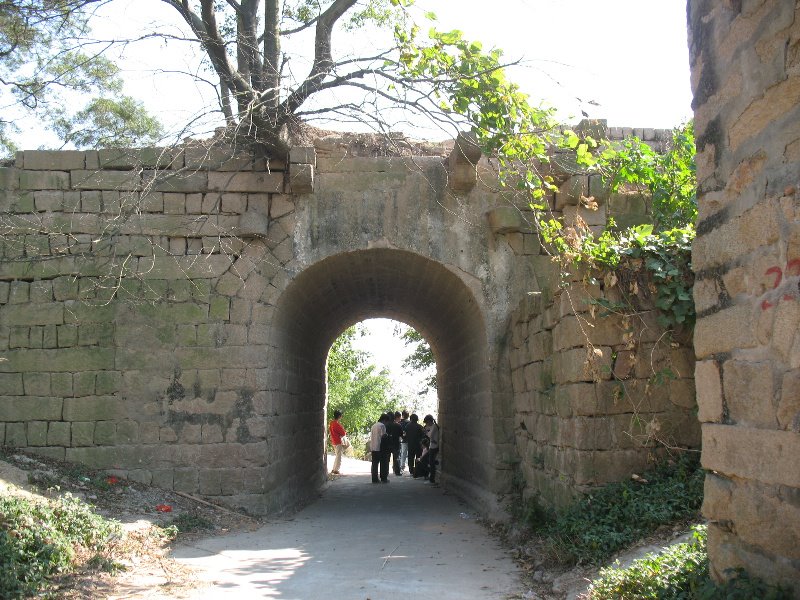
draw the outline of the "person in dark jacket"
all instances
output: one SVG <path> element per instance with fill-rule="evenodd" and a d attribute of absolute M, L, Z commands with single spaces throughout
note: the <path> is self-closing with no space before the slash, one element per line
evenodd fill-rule
<path fill-rule="evenodd" d="M 403 435 L 403 429 L 400 423 L 401 417 L 401 412 L 389 413 L 390 421 L 387 425 L 387 433 L 389 437 L 389 449 L 392 459 L 392 465 L 395 476 L 400 476 L 401 472 L 399 458 L 400 446 Z"/>
<path fill-rule="evenodd" d="M 424 428 L 419 423 L 419 417 L 415 414 L 411 414 L 405 433 L 405 438 L 408 445 L 408 464 L 410 474 L 415 478 L 419 476 L 416 471 L 416 464 L 421 455 L 422 449 L 422 440 L 425 436 Z"/>

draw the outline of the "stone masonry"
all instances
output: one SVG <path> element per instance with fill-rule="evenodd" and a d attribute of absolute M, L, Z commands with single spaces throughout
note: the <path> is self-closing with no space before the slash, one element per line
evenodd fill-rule
<path fill-rule="evenodd" d="M 14 165 L 0 168 L 0 224 L 3 244 L 0 268 L 0 443 L 90 465 L 168 489 L 200 494 L 258 513 L 278 511 L 309 499 L 325 479 L 325 361 L 330 344 L 347 326 L 370 317 L 391 317 L 412 325 L 428 339 L 437 359 L 444 484 L 484 510 L 493 510 L 517 477 L 552 505 L 565 504 L 576 492 L 638 471 L 650 453 L 653 422 L 663 423 L 663 432 L 686 430 L 680 441 L 695 443 L 685 419 L 695 401 L 686 351 L 658 344 L 662 331 L 648 330 L 641 340 L 641 352 L 681 365 L 678 385 L 665 387 L 638 413 L 615 404 L 644 398 L 633 389 L 652 375 L 648 366 L 630 360 L 620 378 L 634 393 L 621 397 L 604 370 L 597 380 L 586 376 L 587 343 L 577 328 L 588 312 L 582 284 L 558 289 L 558 275 L 527 221 L 528 213 L 495 189 L 493 173 L 464 136 L 453 148 L 431 156 L 383 156 L 374 148 L 361 157 L 339 138 L 320 138 L 313 148 L 294 148 L 288 164 L 258 161 L 220 144 L 192 142 L 180 148 L 73 152 L 24 151 Z M 625 324 L 597 320 L 591 356 L 615 370 L 621 369 L 630 345 Z M 554 209 L 566 215 L 582 211 L 575 190 L 597 184 L 554 159 L 566 187 L 550 199 Z M 599 197 L 600 213 L 639 221 L 647 218 L 647 203 L 638 197 Z M 652 431 L 626 430 L 639 415 Z M 663 132 L 641 131 L 655 145 Z"/>
<path fill-rule="evenodd" d="M 800 24 L 800 6 L 795 2 L 768 0 L 759 2 L 690 0 L 688 12 L 698 156 L 699 207 L 698 234 L 693 253 L 693 265 L 697 275 L 695 298 L 699 317 L 695 334 L 697 394 L 702 425 L 703 463 L 710 472 L 706 479 L 704 513 L 709 520 L 709 551 L 714 577 L 723 578 L 727 569 L 742 567 L 770 581 L 793 584 L 800 598 L 800 328 Z"/>

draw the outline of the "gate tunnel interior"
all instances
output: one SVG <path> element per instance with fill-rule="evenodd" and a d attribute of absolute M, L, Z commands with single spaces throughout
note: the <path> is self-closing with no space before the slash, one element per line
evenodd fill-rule
<path fill-rule="evenodd" d="M 410 252 L 390 249 L 372 249 L 339 254 L 325 259 L 302 271 L 281 295 L 274 314 L 271 340 L 274 406 L 278 407 L 283 432 L 274 439 L 277 476 L 284 502 L 296 501 L 315 491 L 327 477 L 324 456 L 326 373 L 326 359 L 331 344 L 348 326 L 368 318 L 389 318 L 408 323 L 427 339 L 436 358 L 443 485 L 459 490 L 477 489 L 489 494 L 494 491 L 493 408 L 489 353 L 485 322 L 474 294 L 464 282 L 444 265 Z"/>

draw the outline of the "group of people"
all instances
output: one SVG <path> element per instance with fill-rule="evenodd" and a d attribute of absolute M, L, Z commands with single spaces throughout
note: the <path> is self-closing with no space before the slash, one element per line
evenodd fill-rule
<path fill-rule="evenodd" d="M 425 482 L 435 486 L 439 447 L 439 427 L 432 415 L 426 415 L 420 425 L 418 415 L 404 412 L 388 412 L 381 415 L 370 431 L 369 449 L 371 454 L 371 467 L 372 483 L 388 483 L 390 460 L 395 476 L 402 476 L 407 464 L 411 477 L 416 478 L 423 478 Z M 332 473 L 339 474 L 343 449 L 342 438 L 347 434 L 340 422 L 342 411 L 336 410 L 329 426 L 330 437 L 335 453 Z"/>

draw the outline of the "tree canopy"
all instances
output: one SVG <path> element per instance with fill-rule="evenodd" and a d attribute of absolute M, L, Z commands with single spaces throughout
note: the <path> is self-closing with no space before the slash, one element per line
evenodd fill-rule
<path fill-rule="evenodd" d="M 333 413 L 336 409 L 343 411 L 342 424 L 349 433 L 366 433 L 381 413 L 390 410 L 395 410 L 391 396 L 391 383 L 386 370 L 378 371 L 375 365 L 369 362 L 369 354 L 354 347 L 354 339 L 365 334 L 363 328 L 358 325 L 349 328 L 339 336 L 330 349 L 327 364 L 327 418 L 329 422 L 333 417 Z"/>
<path fill-rule="evenodd" d="M 20 130 L 18 122 L 22 119 L 34 120 L 57 134 L 64 143 L 82 147 L 114 147 L 153 143 L 161 134 L 161 124 L 145 110 L 142 103 L 123 93 L 123 81 L 119 66 L 104 55 L 110 44 L 92 44 L 89 23 L 94 9 L 110 0 L 0 0 L 0 154 L 8 154 L 16 148 L 14 137 Z"/>

